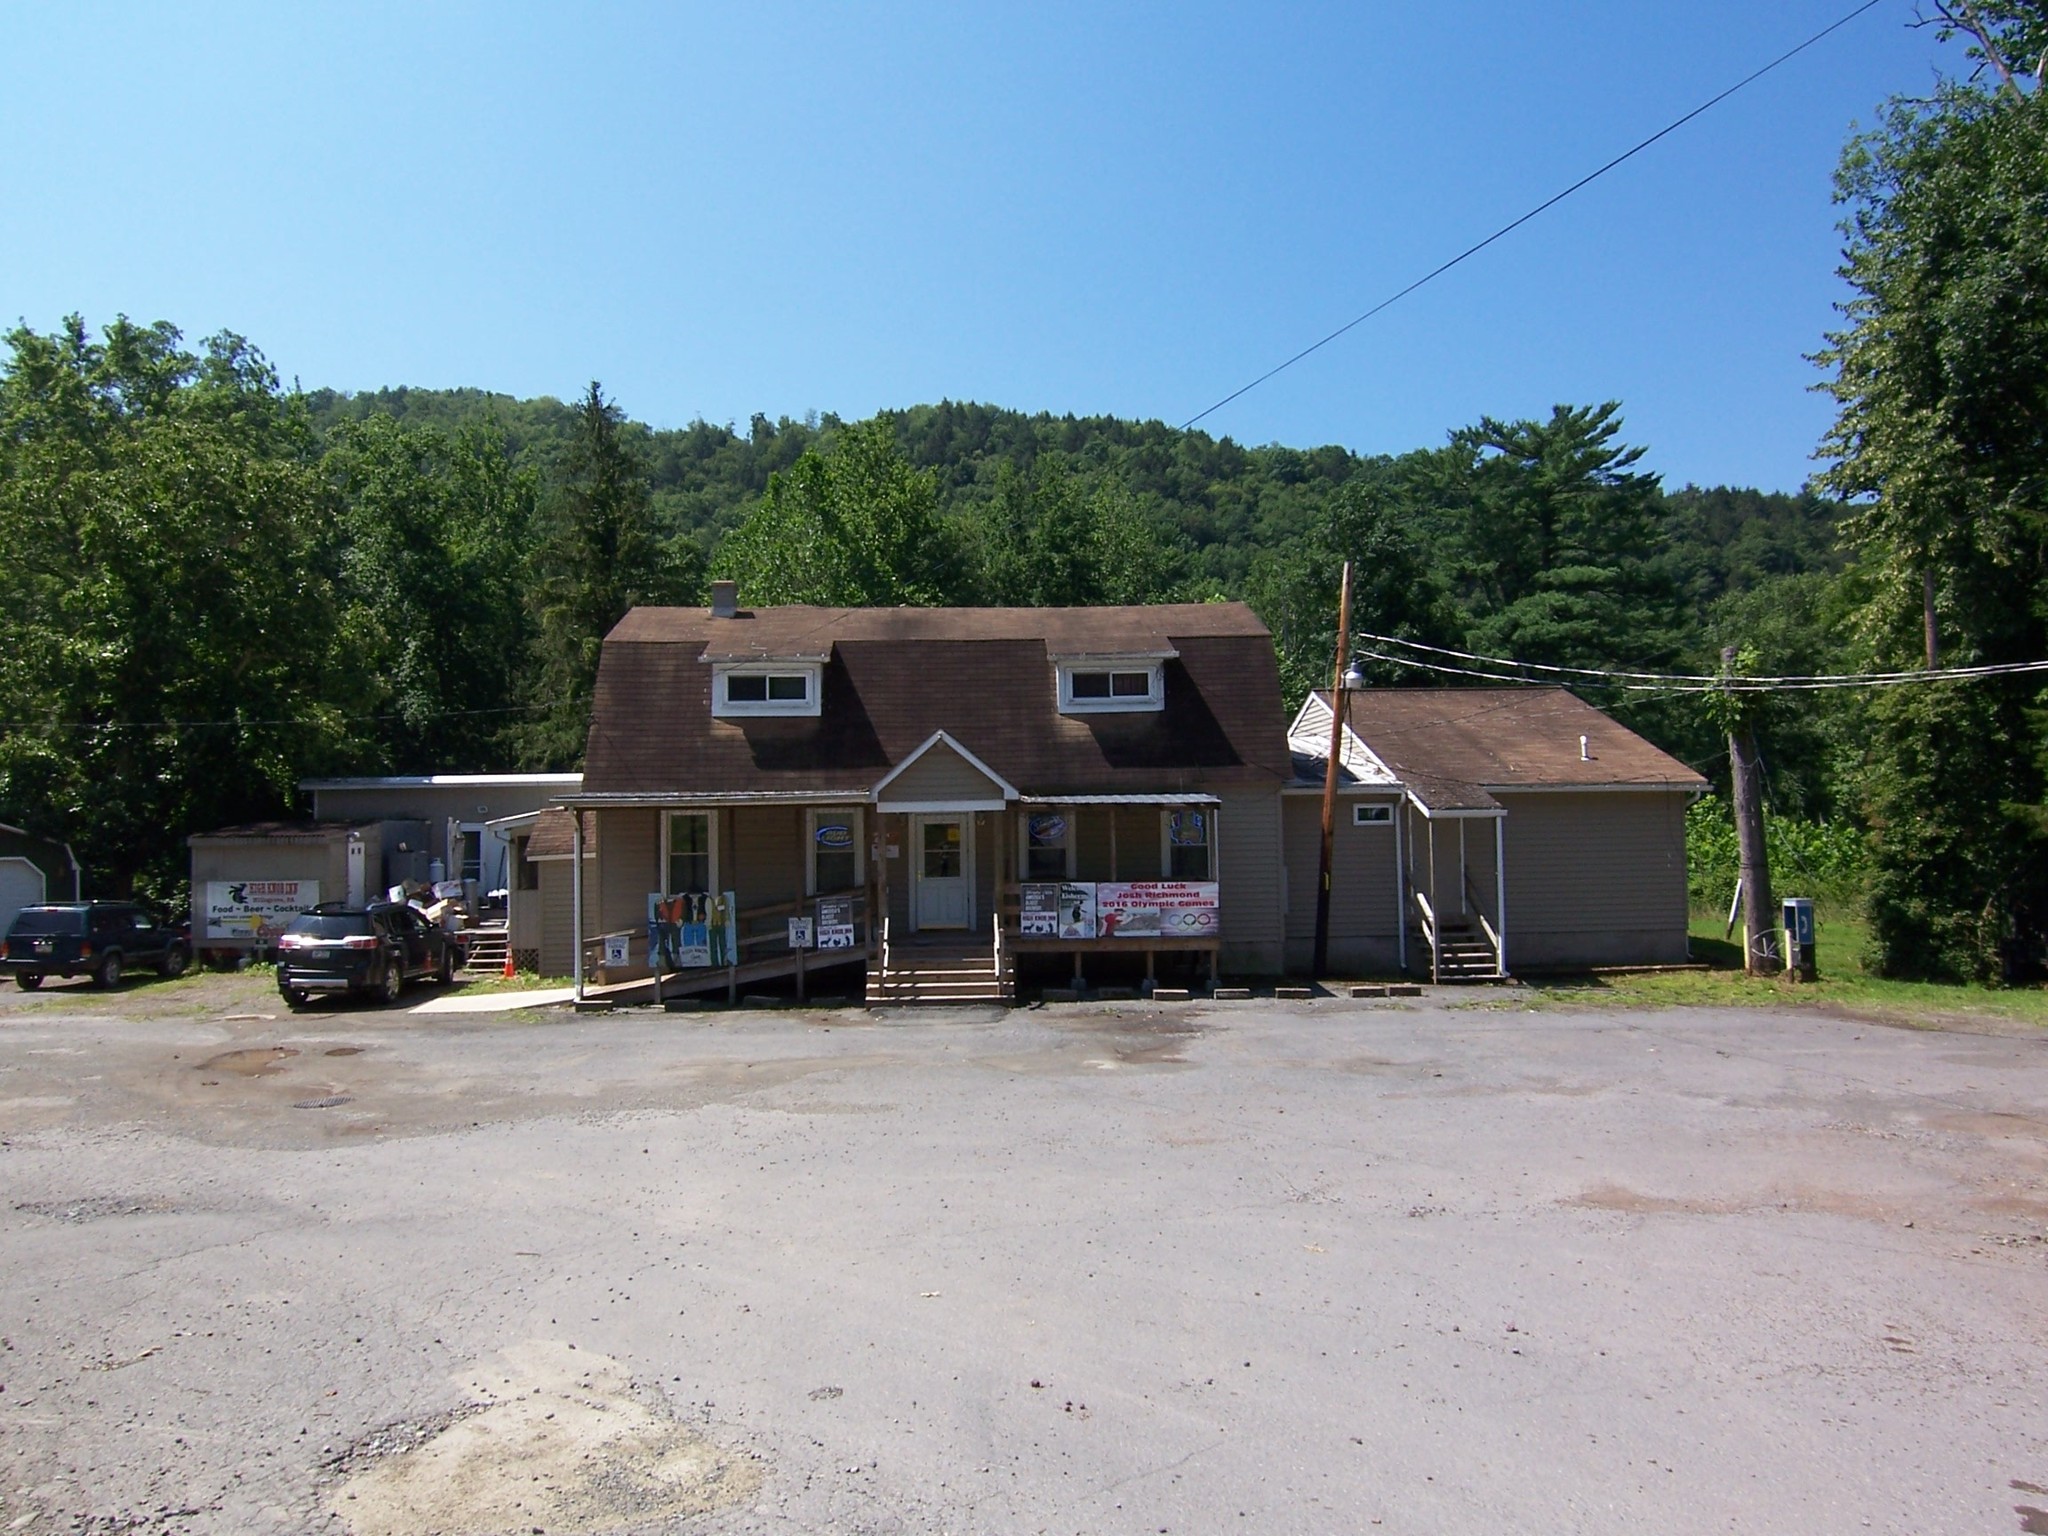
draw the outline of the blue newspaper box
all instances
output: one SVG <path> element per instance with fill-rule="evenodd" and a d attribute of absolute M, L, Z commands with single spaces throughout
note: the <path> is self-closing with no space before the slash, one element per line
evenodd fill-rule
<path fill-rule="evenodd" d="M 1812 980 L 1818 975 L 1815 951 L 1815 912 L 1813 900 L 1807 898 L 1787 898 L 1782 903 L 1783 926 L 1786 938 L 1786 968 L 1801 980 Z"/>

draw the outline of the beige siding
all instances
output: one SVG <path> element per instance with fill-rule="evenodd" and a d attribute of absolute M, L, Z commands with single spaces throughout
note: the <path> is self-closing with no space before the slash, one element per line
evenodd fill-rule
<path fill-rule="evenodd" d="M 247 948 L 242 941 L 207 938 L 205 904 L 207 882 L 250 880 L 308 880 L 317 882 L 319 901 L 342 901 L 348 897 L 346 834 L 339 833 L 322 842 L 277 840 L 235 843 L 198 843 L 191 846 L 192 933 L 197 947 Z M 365 847 L 366 899 L 378 899 L 383 893 L 375 887 L 382 862 L 381 829 L 373 825 L 360 830 Z"/>
<path fill-rule="evenodd" d="M 995 909 L 995 893 L 1004 862 L 1003 831 L 1008 822 L 1007 813 L 986 812 L 973 815 L 974 865 L 974 910 L 972 928 L 985 934 Z"/>
<path fill-rule="evenodd" d="M 524 855 L 529 835 L 521 833 L 512 839 L 509 855 L 511 886 L 508 896 L 507 925 L 507 943 L 516 956 L 540 949 L 543 921 L 541 898 L 538 889 L 520 889 L 521 872 L 535 873 L 542 867 L 526 860 Z"/>
<path fill-rule="evenodd" d="M 939 743 L 882 790 L 884 801 L 897 804 L 970 800 L 990 800 L 1002 797 L 1002 790 L 982 772 L 944 743 Z"/>
<path fill-rule="evenodd" d="M 886 903 L 892 933 L 899 937 L 908 933 L 913 850 L 911 845 L 910 818 L 905 814 L 878 816 L 885 863 L 879 878 L 887 884 Z M 895 858 L 887 856 L 889 848 L 897 849 Z"/>
<path fill-rule="evenodd" d="M 662 882 L 659 867 L 659 812 L 641 809 L 603 809 L 592 813 L 598 824 L 598 857 L 594 860 L 591 886 L 586 889 L 586 937 L 619 932 L 631 933 L 634 964 L 607 972 L 612 981 L 648 974 L 644 961 L 647 921 L 647 896 Z"/>
<path fill-rule="evenodd" d="M 732 813 L 732 841 L 724 861 L 723 883 L 736 891 L 741 910 L 797 900 L 803 896 L 806 876 L 805 837 L 806 821 L 803 808 L 786 806 L 736 808 Z"/>
<path fill-rule="evenodd" d="M 1679 963 L 1686 959 L 1687 902 L 1684 827 L 1685 794 L 1674 792 L 1609 792 L 1518 794 L 1503 792 L 1498 796 L 1507 807 L 1508 943 L 1510 970 L 1574 965 Z"/>
<path fill-rule="evenodd" d="M 574 967 L 572 862 L 567 859 L 554 859 L 540 863 L 540 933 L 538 942 L 541 974 L 557 977 L 572 975 Z M 594 868 L 594 861 L 586 857 L 585 872 L 588 881 Z"/>
<path fill-rule="evenodd" d="M 1104 806 L 1076 806 L 1065 811 L 1070 821 L 1070 834 L 1074 840 L 1076 880 L 1091 883 L 1115 879 L 1111 858 L 1112 834 L 1112 808 Z"/>
<path fill-rule="evenodd" d="M 1332 843 L 1329 959 L 1332 972 L 1349 975 L 1391 974 L 1398 966 L 1399 946 L 1394 823 L 1355 826 L 1351 809 L 1356 803 L 1397 804 L 1385 797 L 1338 797 Z M 1320 858 L 1320 797 L 1294 794 L 1283 799 L 1288 901 L 1286 915 L 1288 969 L 1305 973 L 1312 963 Z"/>
<path fill-rule="evenodd" d="M 1223 969 L 1233 974 L 1278 974 L 1283 967 L 1282 795 L 1277 792 L 1224 796 L 1215 818 Z"/>
<path fill-rule="evenodd" d="M 1162 810 L 1153 806 L 1114 806 L 1115 880 L 1157 880 L 1163 877 L 1161 854 L 1162 844 Z"/>

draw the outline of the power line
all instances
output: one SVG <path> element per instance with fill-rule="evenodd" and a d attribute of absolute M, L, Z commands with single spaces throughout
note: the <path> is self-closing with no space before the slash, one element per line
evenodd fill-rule
<path fill-rule="evenodd" d="M 1361 314 L 1180 424 L 1183 431 L 1334 341 L 1541 214 L 1804 51 L 1883 1 L 1864 0 L 1864 3 L 1585 176 L 1435 268 Z"/>
<path fill-rule="evenodd" d="M 460 717 L 532 713 L 553 708 L 552 704 L 538 703 L 526 705 L 432 711 L 420 714 L 397 712 L 363 715 L 336 714 L 312 719 L 300 717 L 261 719 L 237 718 L 208 720 L 100 721 L 0 721 L 0 730 L 15 731 L 62 730 L 95 731 L 134 730 L 146 731 L 219 728 L 292 726 L 310 728 L 331 724 L 394 721 L 419 722 Z"/>
<path fill-rule="evenodd" d="M 1500 682 L 1536 682 L 1527 673 L 1536 672 L 1571 681 L 1595 682 L 1637 692 L 1674 694 L 1797 691 L 1898 686 L 1915 683 L 1977 680 L 1998 677 L 2048 673 L 2048 660 L 1888 672 L 1759 676 L 1659 673 L 1538 663 L 1466 652 L 1395 637 L 1361 633 L 1361 639 L 1476 664 L 1464 666 L 1380 650 L 1360 649 L 1360 656 L 1417 669 Z"/>

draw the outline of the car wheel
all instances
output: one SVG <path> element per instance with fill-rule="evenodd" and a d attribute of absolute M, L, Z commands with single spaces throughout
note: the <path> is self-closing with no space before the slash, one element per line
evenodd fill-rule
<path fill-rule="evenodd" d="M 308 1005 L 309 995 L 303 988 L 282 988 L 281 996 L 290 1011 L 300 1011 Z"/>
<path fill-rule="evenodd" d="M 110 990 L 118 987 L 122 979 L 123 969 L 122 959 L 119 951 L 112 951 L 103 957 L 93 973 L 93 984 L 99 988 Z"/>
<path fill-rule="evenodd" d="M 41 987 L 44 979 L 41 974 L 33 973 L 16 973 L 15 978 L 16 985 L 21 989 L 33 991 Z"/>
<path fill-rule="evenodd" d="M 158 965 L 158 974 L 167 979 L 174 979 L 183 975 L 190 963 L 190 952 L 182 945 L 173 945 Z"/>
<path fill-rule="evenodd" d="M 395 957 L 388 960 L 382 981 L 379 995 L 386 1004 L 395 1004 L 402 995 L 404 984 L 403 963 L 402 958 Z"/>
<path fill-rule="evenodd" d="M 440 984 L 445 987 L 453 984 L 456 967 L 453 949 L 443 949 L 437 976 Z"/>

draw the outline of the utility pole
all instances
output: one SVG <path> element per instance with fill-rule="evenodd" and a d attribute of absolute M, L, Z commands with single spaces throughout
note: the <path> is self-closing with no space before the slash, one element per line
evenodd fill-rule
<path fill-rule="evenodd" d="M 1736 717 L 1730 725 L 1729 742 L 1734 817 L 1738 840 L 1740 881 L 1745 932 L 1745 971 L 1753 976 L 1778 974 L 1783 965 L 1776 938 L 1778 920 L 1771 885 L 1763 818 L 1760 762 L 1752 726 L 1747 719 Z M 1737 649 L 1730 645 L 1721 651 L 1725 675 L 1733 676 Z"/>
<path fill-rule="evenodd" d="M 1312 969 L 1312 977 L 1320 977 L 1327 973 L 1335 802 L 1347 702 L 1346 674 L 1349 657 L 1349 624 L 1351 604 L 1352 564 L 1346 560 L 1342 572 L 1338 633 L 1331 694 L 1332 726 L 1321 808 L 1319 873 Z"/>

